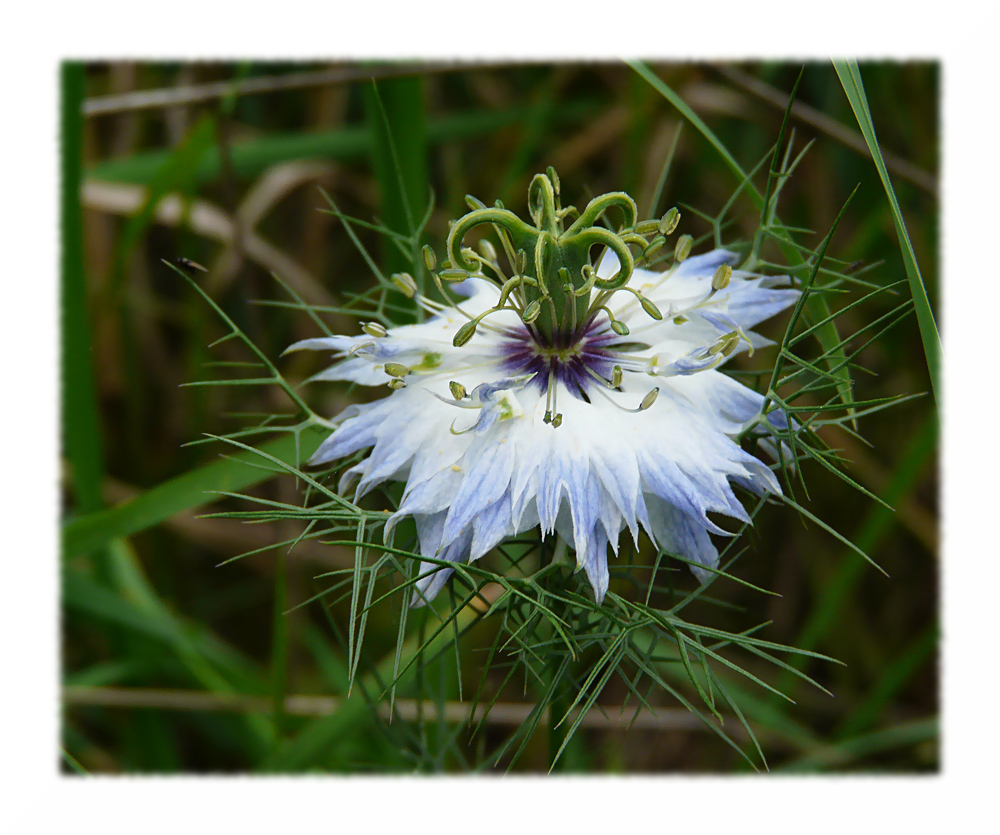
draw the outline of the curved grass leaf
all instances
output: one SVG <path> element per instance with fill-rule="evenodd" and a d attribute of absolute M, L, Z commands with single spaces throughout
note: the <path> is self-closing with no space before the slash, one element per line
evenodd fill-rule
<path fill-rule="evenodd" d="M 131 535 L 158 524 L 179 512 L 203 506 L 215 500 L 218 492 L 239 490 L 260 482 L 273 475 L 272 471 L 259 467 L 260 453 L 244 452 L 187 472 L 148 490 L 128 502 L 72 519 L 63 525 L 63 552 L 65 556 L 89 553 L 108 544 L 112 539 Z M 290 434 L 260 447 L 260 451 L 290 465 L 297 466 L 315 451 L 329 430 L 311 427 L 296 434 Z"/>
<path fill-rule="evenodd" d="M 940 337 L 930 305 L 923 280 L 897 199 L 876 137 L 858 64 L 855 60 L 834 60 L 833 64 L 869 149 L 888 197 L 915 308 L 929 374 L 936 399 L 940 398 L 940 368 L 942 351 Z"/>

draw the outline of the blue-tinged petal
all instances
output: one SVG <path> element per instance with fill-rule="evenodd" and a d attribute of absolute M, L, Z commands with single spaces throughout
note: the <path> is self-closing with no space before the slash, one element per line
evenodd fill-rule
<path fill-rule="evenodd" d="M 706 504 L 709 509 L 738 519 L 743 522 L 749 523 L 751 519 L 744 508 L 732 493 L 725 476 L 717 472 L 695 465 L 691 462 L 680 462 L 679 466 L 691 482 L 695 484 L 701 493 L 710 499 Z"/>
<path fill-rule="evenodd" d="M 336 335 L 329 337 L 312 338 L 299 341 L 286 348 L 283 354 L 301 350 L 325 350 L 334 353 L 347 353 L 362 337 L 353 337 L 341 335 Z M 371 340 L 366 335 L 363 340 Z"/>
<path fill-rule="evenodd" d="M 449 542 L 459 536 L 463 530 L 469 529 L 473 519 L 492 503 L 500 499 L 508 489 L 513 468 L 516 444 L 499 432 L 494 434 L 478 437 L 465 456 L 464 477 L 449 512 L 443 537 L 445 542 Z"/>
<path fill-rule="evenodd" d="M 419 608 L 435 598 L 452 574 L 454 569 L 447 567 L 443 567 L 423 560 L 418 570 L 418 578 L 415 584 L 411 607 Z M 451 543 L 433 557 L 453 563 L 468 562 L 469 542 L 471 538 L 471 530 L 464 532 L 459 539 Z"/>
<path fill-rule="evenodd" d="M 637 520 L 637 504 L 641 497 L 639 468 L 636 459 L 637 448 L 620 431 L 601 431 L 602 427 L 595 427 L 595 435 L 591 443 L 590 460 L 594 471 L 607 497 L 619 513 L 612 513 L 610 508 L 603 508 L 601 517 L 611 542 L 615 542 L 622 526 L 616 522 L 620 519 L 628 526 L 634 541 L 638 539 Z M 620 415 L 613 410 L 604 410 L 604 416 L 610 426 L 614 427 L 616 418 L 620 421 Z"/>
<path fill-rule="evenodd" d="M 800 291 L 793 288 L 772 286 L 783 281 L 787 283 L 788 278 L 784 276 L 762 278 L 738 271 L 734 276 L 726 291 L 727 295 L 725 302 L 728 313 L 746 330 L 773 316 L 794 304 L 800 296 Z"/>
<path fill-rule="evenodd" d="M 416 484 L 409 482 L 399 507 L 386 523 L 386 533 L 391 532 L 400 519 L 407 516 L 432 515 L 448 509 L 453 503 L 463 477 L 461 472 L 448 467 L 430 478 Z"/>
<path fill-rule="evenodd" d="M 509 487 L 501 497 L 490 504 L 473 519 L 473 534 L 469 557 L 470 561 L 475 561 L 488 552 L 505 539 L 516 533 L 513 526 L 511 512 L 511 498 Z"/>
<path fill-rule="evenodd" d="M 595 595 L 596 603 L 601 604 L 606 594 L 609 584 L 609 573 L 607 557 L 608 540 L 601 531 L 595 530 L 588 540 L 581 560 L 581 551 L 577 551 L 578 564 L 582 566 Z"/>
<path fill-rule="evenodd" d="M 566 462 L 567 481 L 565 485 L 570 509 L 574 533 L 573 540 L 578 555 L 587 548 L 588 543 L 593 541 L 597 533 L 600 493 L 596 476 L 591 469 L 589 459 L 581 457 Z"/>
<path fill-rule="evenodd" d="M 659 456 L 649 455 L 640 459 L 640 470 L 646 490 L 668 503 L 699 520 L 704 528 L 721 535 L 727 535 L 727 532 L 709 519 L 706 512 L 707 508 L 711 503 L 712 497 L 701 492 L 697 486 L 688 479 L 673 460 Z"/>
<path fill-rule="evenodd" d="M 415 519 L 421 554 L 427 557 L 455 562 L 463 560 L 465 556 L 461 542 L 456 542 L 451 549 L 441 549 L 442 536 L 446 515 L 445 511 L 437 514 L 416 516 Z M 440 567 L 434 563 L 422 561 L 418 569 L 418 578 L 414 590 L 411 606 L 418 609 L 434 598 L 450 577 L 453 570 L 447 567 Z"/>
<path fill-rule="evenodd" d="M 391 413 L 391 409 L 386 405 L 386 400 L 371 404 L 353 405 L 346 408 L 339 418 L 339 425 L 332 435 L 323 442 L 310 459 L 308 463 L 312 466 L 330 462 L 347 456 L 357 451 L 375 444 L 378 429 Z"/>
<path fill-rule="evenodd" d="M 770 494 L 781 496 L 782 492 L 780 485 L 771 469 L 758 459 L 742 450 L 736 460 L 744 468 L 745 474 L 736 474 L 729 476 L 732 481 L 759 496 Z"/>
<path fill-rule="evenodd" d="M 563 460 L 558 456 L 550 455 L 540 468 L 538 472 L 538 485 L 537 500 L 538 514 L 543 536 L 548 534 L 555 530 L 556 521 L 562 504 L 563 489 L 567 481 Z"/>
<path fill-rule="evenodd" d="M 701 521 L 676 507 L 653 496 L 648 496 L 646 501 L 653 538 L 659 548 L 668 553 L 673 553 L 695 564 L 689 567 L 701 583 L 705 582 L 711 575 L 703 570 L 699 566 L 715 568 L 718 562 L 718 552 Z"/>
<path fill-rule="evenodd" d="M 413 457 L 427 440 L 429 433 L 433 432 L 433 426 L 409 418 L 404 407 L 402 411 L 394 412 L 392 416 L 384 421 L 376 434 L 377 442 L 367 461 L 368 466 L 357 489 L 356 497 L 359 498 L 379 484 L 395 476 L 408 466 Z"/>
<path fill-rule="evenodd" d="M 711 277 L 719 267 L 724 264 L 735 265 L 741 259 L 738 254 L 720 248 L 701 255 L 692 256 L 683 261 L 674 273 L 672 278 L 700 277 L 704 276 Z"/>

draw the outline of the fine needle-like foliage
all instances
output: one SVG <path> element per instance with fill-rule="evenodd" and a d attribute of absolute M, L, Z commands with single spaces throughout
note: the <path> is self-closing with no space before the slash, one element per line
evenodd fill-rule
<path fill-rule="evenodd" d="M 257 502 L 258 509 L 223 514 L 250 522 L 295 520 L 302 532 L 273 546 L 290 553 L 305 539 L 354 550 L 353 566 L 316 575 L 316 593 L 296 606 L 320 604 L 345 616 L 343 624 L 330 621 L 347 654 L 347 695 L 359 690 L 372 708 L 387 703 L 394 743 L 403 745 L 417 768 L 429 768 L 445 749 L 472 770 L 514 766 L 539 728 L 548 729 L 549 767 L 556 770 L 588 714 L 604 710 L 599 699 L 609 682 L 617 680 L 627 693 L 619 711 L 628 723 L 673 701 L 692 713 L 755 768 L 766 766 L 765 750 L 741 706 L 740 689 L 747 686 L 792 701 L 773 684 L 782 670 L 828 693 L 793 662 L 798 655 L 837 663 L 821 654 L 767 640 L 767 624 L 753 623 L 734 633 L 685 616 L 694 601 L 724 606 L 732 582 L 772 595 L 740 578 L 735 562 L 745 550 L 740 530 L 728 543 L 706 582 L 692 587 L 676 573 L 683 556 L 625 546 L 611 566 L 611 590 L 600 603 L 573 573 L 565 542 L 528 536 L 512 539 L 475 564 L 454 564 L 420 554 L 412 529 L 403 524 L 386 535 L 384 527 L 400 501 L 398 488 L 383 490 L 377 500 L 356 503 L 337 491 L 334 477 L 364 454 L 318 468 L 282 459 L 254 445 L 261 436 L 301 433 L 332 425 L 308 405 L 308 395 L 284 378 L 278 360 L 270 360 L 181 266 L 170 265 L 212 307 L 230 331 L 222 338 L 242 340 L 253 359 L 224 378 L 212 378 L 192 384 L 278 386 L 299 410 L 296 415 L 267 415 L 257 424 L 210 440 L 224 442 L 237 451 L 257 454 L 259 466 L 297 479 L 302 503 Z M 711 224 L 712 232 L 691 245 L 707 243 L 744 253 L 743 267 L 789 272 L 801 293 L 768 368 L 742 372 L 765 396 L 759 419 L 738 440 L 749 444 L 763 427 L 775 454 L 784 494 L 767 500 L 754 497 L 751 521 L 768 502 L 781 502 L 870 561 L 861 549 L 807 509 L 809 472 L 817 464 L 875 500 L 881 501 L 842 471 L 837 452 L 827 447 L 815 430 L 832 423 L 852 433 L 858 417 L 899 402 L 899 397 L 857 401 L 843 383 L 864 370 L 855 360 L 864 347 L 848 347 L 861 333 L 839 336 L 836 323 L 845 312 L 897 287 L 873 285 L 827 253 L 848 201 L 815 251 L 796 241 L 795 232 L 776 219 L 782 188 L 806 152 L 794 150 L 786 119 L 774 148 L 714 217 L 684 205 Z M 326 194 L 330 212 L 359 249 L 377 284 L 334 308 L 308 304 L 276 274 L 290 301 L 270 303 L 297 309 L 329 337 L 326 314 L 344 314 L 385 327 L 420 316 L 398 279 L 385 276 L 354 230 L 375 231 L 408 262 L 417 286 L 426 286 L 427 259 L 419 257 L 428 212 L 409 235 L 344 215 Z M 408 732 L 395 708 L 401 690 L 414 690 L 419 705 L 429 696 L 420 689 L 430 674 L 454 678 L 468 709 L 468 725 L 437 734 L 432 745 L 423 722 Z M 508 687 L 522 688 L 532 705 L 519 728 L 500 741 L 490 740 L 479 761 L 467 762 L 455 743 L 459 734 L 481 735 L 494 705 Z M 420 560 L 455 569 L 453 585 L 433 606 L 413 611 L 410 606 Z M 729 240 L 730 217 L 761 172 L 765 171 L 759 226 L 751 241 Z M 397 622 L 396 639 L 385 664 L 372 669 L 367 644 L 368 624 L 386 609 Z M 876 340 L 913 309 L 908 298 L 865 328 L 864 340 Z M 462 693 L 469 659 L 481 654 L 475 691 Z M 769 261 L 764 253 L 773 249 L 794 255 L 792 265 Z M 675 254 L 653 258 L 652 269 L 668 268 Z M 288 758 L 311 731 L 285 745 Z M 789 418 L 781 423 L 767 419 L 773 409 Z M 845 297 L 833 313 L 830 298 Z"/>

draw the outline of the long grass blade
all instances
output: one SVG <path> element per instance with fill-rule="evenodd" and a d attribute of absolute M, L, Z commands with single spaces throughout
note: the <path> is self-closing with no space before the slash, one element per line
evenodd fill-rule
<path fill-rule="evenodd" d="M 929 374 L 936 399 L 940 402 L 941 392 L 940 374 L 942 350 L 940 337 L 926 291 L 922 275 L 917 262 L 902 213 L 877 140 L 858 64 L 854 59 L 835 59 L 833 64 L 849 101 L 877 169 L 891 207 L 893 220 L 896 230 L 914 304 Z"/>

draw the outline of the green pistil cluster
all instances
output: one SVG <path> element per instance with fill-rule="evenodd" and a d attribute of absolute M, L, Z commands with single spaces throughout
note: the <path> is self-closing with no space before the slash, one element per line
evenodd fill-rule
<path fill-rule="evenodd" d="M 581 214 L 574 206 L 561 207 L 559 178 L 551 166 L 546 173 L 536 175 L 529 186 L 528 207 L 534 225 L 528 225 L 499 202 L 490 208 L 469 195 L 466 199 L 471 211 L 452 224 L 447 242 L 447 260 L 438 271 L 432 250 L 424 248 L 424 262 L 445 298 L 450 298 L 442 283 L 463 281 L 472 275 L 492 281 L 501 290 L 497 305 L 473 318 L 459 329 L 453 340 L 456 348 L 468 343 L 484 318 L 501 310 L 513 310 L 547 344 L 555 343 L 555 334 L 573 334 L 602 309 L 608 316 L 615 334 L 628 335 L 628 326 L 615 318 L 607 303 L 616 291 L 631 292 L 647 314 L 658 321 L 663 315 L 649 299 L 627 284 L 635 267 L 648 265 L 659 254 L 679 221 L 680 213 L 674 207 L 660 219 L 638 222 L 635 202 L 624 192 L 607 193 L 591 200 Z M 485 224 L 492 226 L 502 246 L 511 275 L 501 265 L 496 250 L 487 239 L 480 242 L 478 251 L 463 246 L 463 238 L 472 228 Z M 591 257 L 594 252 L 607 254 L 607 249 L 618 258 L 619 270 L 609 279 L 600 279 Z M 674 249 L 673 262 L 682 262 L 690 250 L 691 237 L 682 235 Z M 616 231 L 599 224 L 612 208 L 621 212 L 623 224 Z M 394 278 L 401 290 L 409 290 L 412 282 L 401 276 Z"/>

